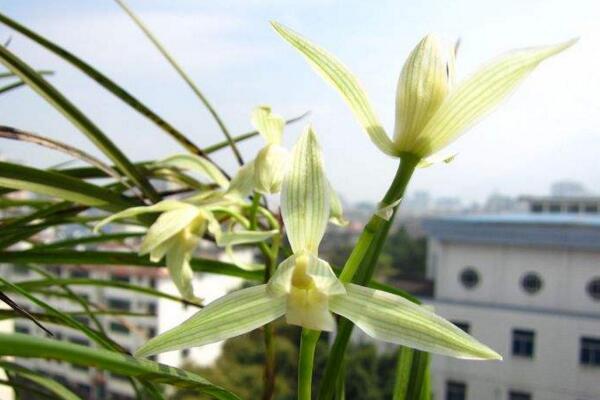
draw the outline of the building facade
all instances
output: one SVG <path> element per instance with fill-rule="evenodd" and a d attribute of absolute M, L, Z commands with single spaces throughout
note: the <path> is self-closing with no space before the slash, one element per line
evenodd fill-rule
<path fill-rule="evenodd" d="M 121 311 L 140 315 L 135 316 L 99 315 L 97 319 L 108 336 L 130 353 L 134 351 L 149 339 L 181 323 L 200 309 L 194 306 L 129 290 L 106 286 L 71 285 L 72 290 L 100 310 Z M 125 377 L 81 365 L 53 360 L 17 358 L 17 363 L 63 383 L 83 398 L 93 400 L 133 400 L 134 391 L 130 381 Z M 64 266 L 57 265 L 43 267 L 57 278 L 94 279 L 126 283 L 154 289 L 178 297 L 177 291 L 164 268 L 152 268 L 101 266 Z M 153 357 L 156 361 L 173 366 L 180 366 L 188 362 L 203 366 L 211 365 L 221 353 L 222 342 L 201 347 L 169 352 Z M 240 286 L 242 280 L 238 278 L 206 274 L 196 274 L 194 282 L 196 293 L 206 304 Z M 93 328 L 98 328 L 82 310 L 80 305 L 64 298 L 39 295 L 41 300 L 64 312 L 76 312 L 76 320 Z M 43 323 L 54 333 L 54 339 L 68 341 L 75 344 L 92 347 L 98 347 L 82 333 L 61 325 Z M 43 279 L 37 273 L 25 267 L 3 265 L 5 273 L 10 273 L 11 281 L 16 282 Z M 44 331 L 28 319 L 17 319 L 12 327 L 16 332 L 44 337 Z M 31 312 L 45 312 L 18 295 L 12 296 L 14 300 Z M 254 259 L 252 252 L 237 252 L 236 259 L 249 263 Z"/>
<path fill-rule="evenodd" d="M 526 215 L 472 216 L 441 218 L 424 221 L 424 227 L 429 236 L 428 257 L 428 276 L 435 281 L 434 297 L 428 301 L 440 314 L 496 350 L 505 357 L 502 362 L 463 361 L 447 357 L 435 356 L 432 363 L 432 380 L 435 400 L 600 400 L 600 217 L 592 215 L 574 215 L 524 214 Z"/>

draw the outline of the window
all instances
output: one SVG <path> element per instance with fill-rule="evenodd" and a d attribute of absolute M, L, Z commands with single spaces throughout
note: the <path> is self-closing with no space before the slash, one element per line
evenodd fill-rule
<path fill-rule="evenodd" d="M 61 267 L 56 265 L 52 265 L 54 266 L 50 266 L 46 267 L 46 268 L 49 272 L 57 277 L 60 277 L 61 275 Z"/>
<path fill-rule="evenodd" d="M 588 366 L 600 367 L 600 338 L 582 337 L 580 343 L 580 364 Z"/>
<path fill-rule="evenodd" d="M 119 282 L 129 283 L 130 281 L 130 277 L 127 275 L 116 274 L 112 274 L 111 276 L 111 280 Z"/>
<path fill-rule="evenodd" d="M 530 393 L 518 391 L 514 391 L 510 390 L 509 393 L 508 399 L 511 400 L 532 400 L 532 396 Z"/>
<path fill-rule="evenodd" d="M 560 213 L 561 209 L 561 205 L 559 204 L 550 204 L 549 207 L 549 212 L 554 213 Z"/>
<path fill-rule="evenodd" d="M 29 334 L 30 332 L 30 331 L 29 327 L 23 325 L 15 324 L 14 329 L 15 332 L 23 334 Z"/>
<path fill-rule="evenodd" d="M 188 348 L 186 349 L 181 350 L 181 357 L 184 358 L 188 358 L 190 354 L 190 349 Z"/>
<path fill-rule="evenodd" d="M 69 342 L 79 345 L 89 347 L 90 345 L 90 344 L 89 340 L 83 338 L 73 337 L 68 338 Z"/>
<path fill-rule="evenodd" d="M 479 275 L 475 270 L 475 269 L 471 267 L 467 267 L 461 272 L 460 277 L 460 279 L 462 283 L 465 288 L 470 289 L 474 288 L 479 282 Z"/>
<path fill-rule="evenodd" d="M 533 203 L 530 208 L 532 213 L 540 213 L 543 211 L 543 207 L 541 203 Z"/>
<path fill-rule="evenodd" d="M 117 322 L 111 322 L 110 325 L 110 330 L 113 332 L 115 332 L 123 334 L 128 334 L 130 331 L 130 329 L 125 325 L 121 323 Z"/>
<path fill-rule="evenodd" d="M 130 301 L 124 299 L 112 298 L 108 300 L 108 307 L 114 310 L 126 311 L 130 311 L 131 307 L 131 305 Z"/>
<path fill-rule="evenodd" d="M 154 278 L 150 278 L 149 283 L 150 287 L 152 288 L 156 288 L 156 279 Z"/>
<path fill-rule="evenodd" d="M 90 397 L 92 392 L 90 386 L 86 384 L 78 383 L 75 387 L 75 391 L 76 391 L 78 395 L 82 396 L 84 398 L 88 398 Z"/>
<path fill-rule="evenodd" d="M 586 205 L 584 209 L 584 212 L 587 213 L 598 213 L 598 206 L 596 205 Z"/>
<path fill-rule="evenodd" d="M 13 273 L 16 275 L 28 275 L 29 271 L 29 270 L 27 267 L 19 265 L 14 265 L 13 268 Z"/>
<path fill-rule="evenodd" d="M 594 278 L 588 283 L 587 287 L 587 291 L 590 296 L 595 300 L 600 300 L 600 278 Z"/>
<path fill-rule="evenodd" d="M 451 321 L 454 325 L 462 330 L 467 333 L 471 332 L 470 331 L 470 325 L 468 322 L 462 321 Z"/>
<path fill-rule="evenodd" d="M 541 277 L 537 273 L 533 272 L 528 272 L 523 276 L 521 281 L 521 285 L 524 291 L 529 294 L 534 294 L 540 291 L 543 285 Z"/>
<path fill-rule="evenodd" d="M 579 205 L 577 204 L 570 204 L 569 206 L 568 204 L 567 212 L 570 213 L 579 213 Z"/>
<path fill-rule="evenodd" d="M 148 331 L 148 338 L 152 338 L 156 336 L 157 332 L 155 327 L 149 327 L 147 333 Z"/>
<path fill-rule="evenodd" d="M 465 382 L 450 381 L 446 381 L 446 400 L 466 400 L 466 392 L 467 388 Z"/>
<path fill-rule="evenodd" d="M 512 333 L 512 355 L 520 357 L 533 358 L 534 352 L 534 344 L 535 332 L 528 330 L 514 329 Z"/>
<path fill-rule="evenodd" d="M 76 270 L 72 270 L 70 274 L 72 278 L 89 278 L 89 271 L 81 269 L 74 269 Z"/>
<path fill-rule="evenodd" d="M 157 315 L 157 307 L 156 303 L 152 302 L 150 302 L 147 307 L 148 313 L 152 315 Z"/>

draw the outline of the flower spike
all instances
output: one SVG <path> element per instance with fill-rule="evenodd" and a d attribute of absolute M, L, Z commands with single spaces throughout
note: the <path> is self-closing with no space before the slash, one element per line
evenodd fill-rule
<path fill-rule="evenodd" d="M 488 114 L 517 87 L 520 82 L 544 60 L 572 46 L 577 40 L 572 40 L 558 45 L 524 49 L 511 52 L 484 67 L 468 79 L 454 86 L 456 46 L 444 46 L 432 35 L 426 36 L 411 53 L 403 69 L 398 83 L 396 101 L 396 125 L 393 142 L 379 122 L 365 93 L 352 73 L 336 58 L 297 33 L 276 22 L 272 22 L 273 27 L 282 37 L 299 51 L 322 77 L 337 89 L 375 145 L 385 154 L 398 157 L 406 153 L 425 159 L 442 149 L 460 136 L 482 117 Z M 434 160 L 426 160 L 423 165 L 431 165 Z"/>

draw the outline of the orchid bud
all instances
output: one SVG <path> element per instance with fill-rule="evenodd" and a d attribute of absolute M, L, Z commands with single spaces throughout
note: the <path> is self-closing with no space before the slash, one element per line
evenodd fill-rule
<path fill-rule="evenodd" d="M 277 193 L 281 190 L 281 186 L 289 158 L 289 154 L 288 150 L 278 144 L 269 144 L 262 149 L 258 154 L 254 162 L 254 170 L 255 188 L 258 192 L 266 194 L 272 194 Z"/>
<path fill-rule="evenodd" d="M 447 96 L 452 85 L 454 77 L 454 55 L 453 50 L 444 46 L 436 36 L 431 34 L 423 38 L 411 53 L 403 68 L 398 81 L 396 99 L 396 121 L 394 143 L 399 151 L 413 152 L 419 134 L 438 109 L 443 101 Z"/>

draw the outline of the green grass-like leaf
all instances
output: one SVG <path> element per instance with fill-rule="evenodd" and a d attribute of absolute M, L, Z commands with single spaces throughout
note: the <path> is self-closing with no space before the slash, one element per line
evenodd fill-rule
<path fill-rule="evenodd" d="M 97 126 L 59 91 L 32 68 L 5 47 L 0 46 L 0 62 L 13 72 L 23 81 L 60 112 L 83 133 L 108 157 L 117 165 L 120 171 L 126 175 L 153 201 L 158 201 L 159 197 L 155 190 L 145 178 L 119 149 Z"/>
<path fill-rule="evenodd" d="M 64 342 L 20 334 L 12 334 L 0 333 L 0 354 L 19 357 L 26 357 L 55 359 L 88 366 L 139 379 L 159 383 L 163 383 L 180 387 L 196 389 L 200 392 L 208 394 L 220 400 L 239 400 L 236 395 L 224 389 L 214 385 L 199 375 L 176 368 L 146 360 L 139 359 L 123 354 L 101 349 L 96 349 Z"/>

